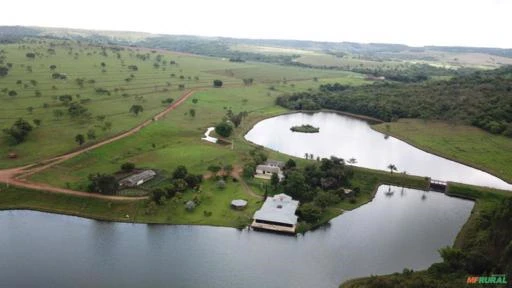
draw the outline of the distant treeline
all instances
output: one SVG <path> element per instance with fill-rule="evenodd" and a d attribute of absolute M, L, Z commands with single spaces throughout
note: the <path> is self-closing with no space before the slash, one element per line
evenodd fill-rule
<path fill-rule="evenodd" d="M 277 105 L 296 110 L 314 110 L 324 108 L 359 114 L 381 119 L 385 121 L 391 121 L 401 118 L 439 119 L 470 124 L 481 128 L 494 134 L 502 134 L 512 138 L 512 65 L 494 70 L 475 72 L 471 74 L 454 77 L 449 80 L 406 84 L 385 82 L 356 87 L 350 87 L 338 84 L 329 84 L 321 85 L 317 91 L 301 92 L 281 96 L 276 99 Z"/>
<path fill-rule="evenodd" d="M 161 37 L 156 37 L 148 38 L 144 41 L 136 44 L 138 46 L 176 51 L 229 59 L 234 62 L 255 61 L 273 63 L 281 63 L 281 64 L 290 62 L 295 58 L 299 55 L 272 55 L 240 51 L 229 49 L 233 45 L 230 41 L 221 39 L 202 39 L 197 37 L 189 36 L 174 37 L 168 36 L 163 36 Z"/>

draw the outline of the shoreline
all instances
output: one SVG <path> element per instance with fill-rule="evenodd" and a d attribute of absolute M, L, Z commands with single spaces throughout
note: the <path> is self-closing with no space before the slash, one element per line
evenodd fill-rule
<path fill-rule="evenodd" d="M 263 146 L 250 141 L 245 139 L 245 135 L 257 124 L 261 121 L 280 116 L 285 115 L 297 113 L 312 113 L 327 112 L 339 114 L 361 120 L 366 121 L 373 121 L 376 123 L 368 123 L 370 128 L 375 131 L 384 135 L 388 135 L 385 133 L 374 128 L 374 125 L 379 124 L 388 123 L 386 122 L 375 118 L 339 111 L 327 109 L 322 109 L 318 110 L 299 110 L 287 111 L 283 113 L 267 117 L 258 120 L 254 123 L 246 130 L 242 131 L 243 135 L 243 140 L 252 145 L 256 147 L 263 147 Z M 442 158 L 448 160 L 470 167 L 493 176 L 501 180 L 510 185 L 512 185 L 512 183 L 496 175 L 485 169 L 474 164 L 464 162 L 464 161 L 452 158 L 442 154 L 438 152 L 432 151 L 429 149 L 420 147 L 389 132 L 389 136 L 391 136 L 411 146 L 424 152 L 429 153 Z M 291 155 L 275 150 L 265 147 L 265 149 L 281 154 L 297 158 L 299 157 Z M 504 190 L 500 189 L 486 186 L 481 186 L 481 187 L 493 189 Z M 425 176 L 418 176 L 421 177 L 427 177 Z M 366 167 L 360 167 L 363 168 L 368 168 Z M 381 171 L 386 171 L 384 170 L 378 170 Z"/>
<path fill-rule="evenodd" d="M 486 173 L 495 177 L 501 180 L 510 185 L 512 185 L 512 181 L 510 182 L 506 179 L 504 179 L 483 167 L 476 164 L 465 162 L 464 160 L 458 159 L 453 158 L 436 151 L 434 151 L 429 148 L 424 148 L 410 141 L 391 132 L 387 134 L 374 128 L 373 124 L 369 126 L 371 129 L 384 135 L 388 135 L 408 144 L 418 149 L 423 151 L 454 162 L 461 164 Z M 495 189 L 497 188 L 488 187 L 487 188 Z M 383 124 L 387 122 L 382 122 Z M 485 185 L 481 187 L 486 187 Z"/>

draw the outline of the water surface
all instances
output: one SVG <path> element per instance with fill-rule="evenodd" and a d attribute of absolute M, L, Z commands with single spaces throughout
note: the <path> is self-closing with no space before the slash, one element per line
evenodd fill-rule
<path fill-rule="evenodd" d="M 319 112 L 314 114 L 296 113 L 283 115 L 267 119 L 258 123 L 246 134 L 245 138 L 252 142 L 286 154 L 305 158 L 305 153 L 313 154 L 314 158 L 335 156 L 346 159 L 355 158 L 358 166 L 375 169 L 386 170 L 389 164 L 394 164 L 399 171 L 421 176 L 427 176 L 437 180 L 451 181 L 503 189 L 512 190 L 512 185 L 488 173 L 423 151 L 393 137 L 386 137 L 382 133 L 372 130 L 367 122 L 347 116 L 329 112 Z M 320 133 L 299 133 L 290 131 L 290 127 L 304 124 L 309 124 L 320 129 Z"/>
<path fill-rule="evenodd" d="M 100 222 L 75 217 L 28 211 L 0 211 L 0 286 L 5 287 L 291 287 L 337 287 L 342 282 L 351 278 L 402 271 L 404 267 L 422 270 L 440 259 L 437 249 L 452 244 L 456 235 L 469 216 L 474 202 L 450 197 L 440 193 L 381 186 L 373 201 L 353 211 L 347 212 L 332 220 L 329 225 L 318 230 L 294 237 L 254 231 L 202 226 L 172 226 Z M 393 194 L 387 196 L 388 188 Z"/>

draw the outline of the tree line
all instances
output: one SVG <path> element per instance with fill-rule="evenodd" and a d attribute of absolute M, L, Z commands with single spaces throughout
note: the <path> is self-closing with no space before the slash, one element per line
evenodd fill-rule
<path fill-rule="evenodd" d="M 466 75 L 454 77 L 449 80 L 432 81 L 405 84 L 385 82 L 356 87 L 350 87 L 338 84 L 329 84 L 321 85 L 316 91 L 300 92 L 283 95 L 275 99 L 278 105 L 295 110 L 315 110 L 324 108 L 364 115 L 380 119 L 384 121 L 392 121 L 403 118 L 439 119 L 456 123 L 469 124 L 483 129 L 494 134 L 502 134 L 512 138 L 512 66 L 507 66 L 495 70 L 487 71 L 479 71 Z"/>

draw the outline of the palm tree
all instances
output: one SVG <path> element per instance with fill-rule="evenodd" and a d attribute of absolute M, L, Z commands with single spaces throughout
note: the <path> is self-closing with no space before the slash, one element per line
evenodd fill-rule
<path fill-rule="evenodd" d="M 352 165 L 357 163 L 357 160 L 355 158 L 351 158 L 347 161 L 349 164 L 353 164 Z"/>
<path fill-rule="evenodd" d="M 393 164 L 389 164 L 387 167 L 390 171 L 391 175 L 393 172 L 393 171 L 397 171 L 397 167 Z"/>

